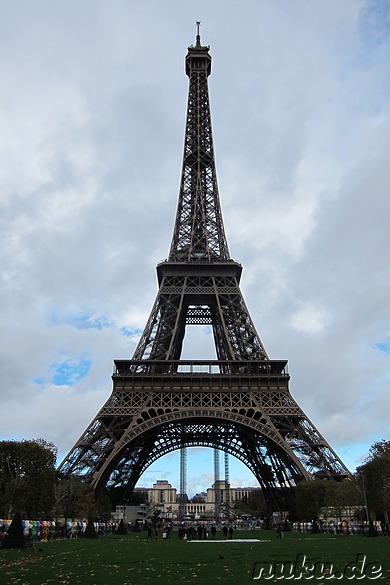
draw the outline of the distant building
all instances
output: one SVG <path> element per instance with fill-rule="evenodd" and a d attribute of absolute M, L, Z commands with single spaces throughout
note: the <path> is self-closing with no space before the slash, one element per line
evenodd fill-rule
<path fill-rule="evenodd" d="M 229 500 L 232 505 L 237 502 L 242 501 L 247 501 L 250 493 L 255 488 L 247 487 L 237 487 L 235 488 L 229 487 Z M 225 481 L 218 481 L 219 501 L 221 505 L 225 502 L 227 498 L 226 487 Z M 207 489 L 207 502 L 214 505 L 216 492 L 214 483 L 210 488 Z"/>
<path fill-rule="evenodd" d="M 153 484 L 152 488 L 146 488 L 148 503 L 155 506 L 176 504 L 177 500 L 177 492 L 176 488 L 172 488 L 171 484 L 166 480 L 157 480 L 157 482 Z"/>
<path fill-rule="evenodd" d="M 195 495 L 192 499 L 193 502 L 206 502 L 207 500 L 207 493 L 205 492 L 201 492 L 196 494 Z"/>
<path fill-rule="evenodd" d="M 111 515 L 113 521 L 118 523 L 122 520 L 127 523 L 133 523 L 137 521 L 143 522 L 149 514 L 149 509 L 146 504 L 142 504 L 138 506 L 126 505 L 120 505 L 116 506 L 115 512 Z"/>
<path fill-rule="evenodd" d="M 142 519 L 157 512 L 165 518 L 178 519 L 180 503 L 176 488 L 173 488 L 167 480 L 157 480 L 151 488 L 135 488 L 136 493 L 138 491 L 146 493 L 147 501 L 147 505 L 135 506 L 117 506 L 115 517 L 120 519 L 123 518 L 128 522 L 137 519 Z M 214 518 L 215 510 L 215 500 L 216 494 L 215 483 L 207 491 L 196 494 L 192 500 L 184 503 L 184 515 L 196 519 L 206 518 L 210 519 Z M 229 488 L 229 500 L 232 508 L 236 502 L 247 500 L 252 490 L 258 488 L 248 487 Z M 226 503 L 227 493 L 225 481 L 218 481 L 219 500 L 221 507 L 221 515 L 224 515 L 223 505 Z M 126 520 L 131 516 L 132 520 Z M 128 513 L 126 509 L 131 509 Z"/>

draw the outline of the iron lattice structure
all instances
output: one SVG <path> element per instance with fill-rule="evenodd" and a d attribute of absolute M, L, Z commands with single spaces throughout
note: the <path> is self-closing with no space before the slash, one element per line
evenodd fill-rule
<path fill-rule="evenodd" d="M 186 504 L 187 500 L 187 448 L 181 448 L 180 453 L 180 478 L 179 507 L 179 517 L 181 521 L 185 515 Z"/>
<path fill-rule="evenodd" d="M 348 470 L 291 396 L 286 361 L 270 360 L 252 321 L 240 290 L 241 265 L 230 258 L 222 218 L 216 174 L 207 78 L 212 70 L 209 47 L 200 45 L 199 28 L 195 46 L 188 47 L 185 70 L 189 78 L 189 91 L 181 183 L 174 231 L 168 259 L 157 266 L 159 290 L 148 321 L 132 359 L 115 361 L 112 394 L 60 466 L 62 473 L 83 476 L 99 491 L 115 486 L 126 486 L 129 494 L 141 475 L 152 462 L 171 451 L 197 445 L 208 446 L 233 455 L 246 464 L 258 480 L 270 510 L 286 508 L 285 498 L 298 481 L 318 476 L 341 478 L 349 475 Z M 188 324 L 210 324 L 213 330 L 217 361 L 184 361 L 180 359 L 185 330 Z"/>
<path fill-rule="evenodd" d="M 221 503 L 220 498 L 220 471 L 219 450 L 214 448 L 214 517 L 217 522 L 219 522 L 221 509 L 220 508 Z"/>

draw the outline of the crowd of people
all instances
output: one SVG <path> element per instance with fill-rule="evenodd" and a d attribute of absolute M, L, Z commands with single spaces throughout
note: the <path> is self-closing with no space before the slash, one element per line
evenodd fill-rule
<path fill-rule="evenodd" d="M 279 538 L 283 538 L 283 533 L 287 531 L 304 532 L 317 532 L 333 534 L 341 534 L 364 535 L 368 534 L 369 530 L 374 530 L 378 536 L 390 536 L 390 525 L 377 520 L 370 524 L 366 521 L 352 520 L 348 522 L 344 521 L 290 522 L 286 520 L 284 523 L 278 523 L 273 526 L 276 530 Z M 222 532 L 222 537 L 232 539 L 237 526 L 225 523 L 217 527 L 215 523 L 208 524 L 204 522 L 181 523 L 174 527 L 172 523 L 156 523 L 148 522 L 144 525 L 136 525 L 137 530 L 147 529 L 147 538 L 151 540 L 162 538 L 169 540 L 175 527 L 179 540 L 212 540 L 216 539 L 217 529 Z M 87 525 L 87 521 L 63 522 L 31 520 L 22 520 L 24 536 L 29 538 L 34 542 L 46 541 L 58 538 L 83 538 Z M 123 520 L 121 528 L 118 522 L 94 522 L 95 531 L 97 535 L 102 535 L 118 533 L 125 533 L 129 530 L 133 530 L 134 526 L 123 524 Z M 8 531 L 11 520 L 0 519 L 0 543 Z M 259 521 L 258 528 L 269 528 Z"/>
<path fill-rule="evenodd" d="M 213 540 L 216 538 L 217 528 L 216 524 L 198 523 L 187 523 L 179 523 L 177 527 L 177 535 L 180 540 L 206 540 L 209 538 Z M 171 523 L 161 524 L 157 523 L 153 524 L 149 521 L 146 525 L 149 540 L 159 539 L 161 533 L 161 538 L 166 539 L 170 539 L 172 531 L 174 527 Z M 223 538 L 233 538 L 234 531 L 233 524 L 228 526 L 225 524 L 219 528 L 222 532 Z"/>
<path fill-rule="evenodd" d="M 326 520 L 314 522 L 296 522 L 290 523 L 290 529 L 299 532 L 324 532 L 332 534 L 348 534 L 363 535 L 368 532 L 370 525 L 367 521 L 361 521 L 354 519 L 356 520 L 344 521 L 326 521 Z M 371 528 L 375 530 L 378 535 L 390 536 L 390 526 L 380 521 L 373 521 L 371 524 Z"/>
<path fill-rule="evenodd" d="M 46 541 L 58 538 L 72 538 L 83 537 L 87 526 L 87 521 L 71 522 L 63 522 L 32 520 L 22 520 L 23 533 L 25 537 L 29 537 L 34 542 Z M 115 531 L 116 527 L 115 523 L 94 522 L 94 527 L 97 535 L 101 535 L 111 533 Z M 0 543 L 8 531 L 11 524 L 12 520 L 0 519 Z"/>

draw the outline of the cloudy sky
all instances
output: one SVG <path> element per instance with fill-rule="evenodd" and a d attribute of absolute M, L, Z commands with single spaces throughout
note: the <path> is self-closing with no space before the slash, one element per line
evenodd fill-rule
<path fill-rule="evenodd" d="M 232 257 L 243 264 L 242 290 L 256 327 L 271 359 L 289 359 L 292 395 L 352 471 L 365 458 L 372 442 L 389 437 L 390 409 L 390 196 L 390 0 L 334 0 L 196 0 L 81 0 L 3 0 L 0 4 L 0 255 L 1 269 L 0 380 L 1 439 L 44 438 L 57 445 L 61 459 L 79 437 L 111 393 L 112 360 L 131 357 L 157 292 L 155 265 L 168 255 L 176 208 L 181 168 L 188 81 L 183 68 L 187 47 L 195 41 L 195 20 L 201 20 L 202 43 L 211 45 L 212 75 L 209 81 L 217 171 L 226 231 Z M 188 464 L 190 494 L 211 484 L 212 452 L 191 449 Z M 172 454 L 157 462 L 140 481 L 144 486 L 163 476 L 179 487 L 178 455 Z M 185 340 L 185 357 L 214 357 L 209 335 L 193 327 Z M 231 462 L 231 481 L 236 485 L 254 484 L 253 476 L 242 466 Z"/>

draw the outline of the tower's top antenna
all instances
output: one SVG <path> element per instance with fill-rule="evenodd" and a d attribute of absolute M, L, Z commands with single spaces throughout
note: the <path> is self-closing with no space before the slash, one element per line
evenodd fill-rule
<path fill-rule="evenodd" d="M 197 30 L 196 43 L 196 47 L 200 47 L 200 29 L 201 23 L 200 21 L 196 21 Z"/>

